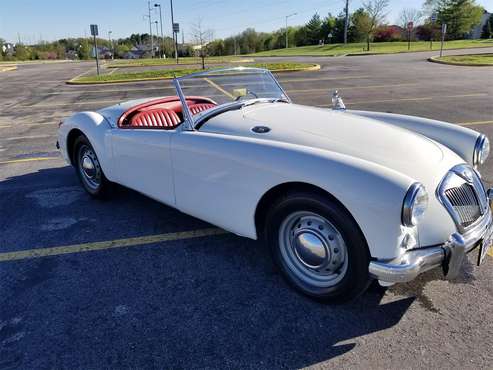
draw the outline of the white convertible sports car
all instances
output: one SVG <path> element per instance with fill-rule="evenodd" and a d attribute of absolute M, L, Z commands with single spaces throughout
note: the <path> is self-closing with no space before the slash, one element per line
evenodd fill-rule
<path fill-rule="evenodd" d="M 409 281 L 429 269 L 441 267 L 447 279 L 456 277 L 467 253 L 479 247 L 479 264 L 492 243 L 491 190 L 485 191 L 478 169 L 489 155 L 489 141 L 485 136 L 469 129 L 443 122 L 394 114 L 346 110 L 341 99 L 334 94 L 332 110 L 294 104 L 269 71 L 243 67 L 209 71 L 175 79 L 173 96 L 125 102 L 94 112 L 77 113 L 60 124 L 58 139 L 59 147 L 66 161 L 74 166 L 84 188 L 95 197 L 107 195 L 113 182 L 124 185 L 168 205 L 236 234 L 253 239 L 264 239 L 272 252 L 273 258 L 288 281 L 301 292 L 320 300 L 342 301 L 358 296 L 375 278 L 385 285 Z"/>

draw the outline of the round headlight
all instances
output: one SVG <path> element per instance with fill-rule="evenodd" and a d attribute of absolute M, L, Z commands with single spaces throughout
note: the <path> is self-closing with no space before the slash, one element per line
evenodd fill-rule
<path fill-rule="evenodd" d="M 476 167 L 480 165 L 484 164 L 490 153 L 490 144 L 488 139 L 485 135 L 481 134 L 478 138 L 475 145 L 473 156 L 473 165 Z"/>
<path fill-rule="evenodd" d="M 422 184 L 418 183 L 414 183 L 409 189 L 404 199 L 403 207 L 402 212 L 402 221 L 403 225 L 409 227 L 416 226 L 419 220 L 422 216 L 427 208 L 428 202 L 428 194 L 425 188 Z"/>

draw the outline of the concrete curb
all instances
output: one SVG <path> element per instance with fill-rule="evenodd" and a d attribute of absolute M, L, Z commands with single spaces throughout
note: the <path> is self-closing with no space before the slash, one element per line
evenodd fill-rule
<path fill-rule="evenodd" d="M 153 81 L 166 80 L 170 80 L 174 77 L 157 77 L 141 78 L 120 80 L 102 81 L 76 81 L 81 76 L 77 76 L 67 81 L 66 80 L 66 84 L 71 85 L 93 85 L 114 84 L 131 83 L 138 82 Z M 300 72 L 307 71 L 317 71 L 321 69 L 321 67 L 318 63 L 308 67 L 293 69 L 269 70 L 273 73 Z"/>
<path fill-rule="evenodd" d="M 428 61 L 434 63 L 448 65 L 458 66 L 477 67 L 493 67 L 493 64 L 478 64 L 470 63 L 452 62 L 444 61 L 437 59 L 441 57 L 437 56 L 436 57 L 432 57 L 428 58 Z M 454 55 L 454 57 L 457 56 L 479 55 L 482 55 L 480 54 L 463 54 L 461 55 Z"/>
<path fill-rule="evenodd" d="M 141 65 L 123 64 L 119 65 L 118 63 L 112 64 L 105 66 L 110 69 L 119 68 L 134 68 L 157 67 L 161 67 L 180 66 L 201 65 L 200 61 L 196 63 L 192 63 L 188 62 L 177 64 L 179 65 L 173 64 L 161 64 Z M 222 62 L 213 62 L 205 63 L 208 65 L 223 65 L 227 64 L 248 63 L 254 63 L 256 59 L 250 58 L 243 58 L 245 59 L 234 60 Z"/>
<path fill-rule="evenodd" d="M 410 50 L 412 51 L 402 50 L 404 51 L 390 52 L 373 52 L 367 53 L 363 52 L 359 53 L 352 53 L 330 54 L 327 55 L 323 54 L 304 54 L 282 55 L 273 55 L 275 54 L 267 55 L 257 55 L 253 54 L 252 57 L 257 58 L 271 58 L 275 57 L 278 58 L 301 57 L 319 57 L 348 57 L 367 56 L 390 55 L 397 54 L 420 53 L 435 51 L 438 50 Z M 493 48 L 493 42 L 491 45 L 485 46 L 477 46 L 462 48 L 455 48 L 443 49 L 448 51 L 463 50 L 474 49 L 478 49 Z"/>
<path fill-rule="evenodd" d="M 0 66 L 0 73 L 3 72 L 5 72 L 17 70 L 17 66 L 15 65 L 11 66 Z"/>

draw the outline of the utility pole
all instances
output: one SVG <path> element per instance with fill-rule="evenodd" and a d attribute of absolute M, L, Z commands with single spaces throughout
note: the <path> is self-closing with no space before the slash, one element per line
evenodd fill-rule
<path fill-rule="evenodd" d="M 157 41 L 156 43 L 156 47 L 158 50 L 160 55 L 160 51 L 158 36 L 159 38 L 158 26 L 159 22 L 157 20 L 153 22 L 155 24 L 156 30 L 156 37 Z"/>
<path fill-rule="evenodd" d="M 177 39 L 177 35 L 175 32 L 174 16 L 173 5 L 173 0 L 170 0 L 171 14 L 173 40 L 174 44 L 175 52 L 176 64 L 180 63 L 179 62 L 178 56 Z"/>
<path fill-rule="evenodd" d="M 345 16 L 344 35 L 344 44 L 347 44 L 348 40 L 348 36 L 349 20 L 349 0 L 346 0 L 345 11 Z"/>
<path fill-rule="evenodd" d="M 236 57 L 237 53 L 237 42 L 236 37 L 235 35 L 233 39 L 234 41 L 234 54 Z"/>
<path fill-rule="evenodd" d="M 112 59 L 114 59 L 114 51 L 113 42 L 111 37 L 112 31 L 110 31 L 112 30 L 108 31 L 108 36 L 110 44 L 110 48 L 112 55 Z"/>
<path fill-rule="evenodd" d="M 164 42 L 163 26 L 162 9 L 161 4 L 157 3 L 153 5 L 155 6 L 153 7 L 159 7 L 160 22 L 161 40 L 161 49 L 162 47 L 161 54 L 161 58 L 165 57 L 164 56 L 165 45 Z"/>
<path fill-rule="evenodd" d="M 153 38 L 152 29 L 151 10 L 151 4 L 150 0 L 148 0 L 148 10 L 149 26 L 151 45 L 151 58 L 155 57 L 154 56 L 154 51 Z"/>
<path fill-rule="evenodd" d="M 295 13 L 285 16 L 285 25 L 286 29 L 285 34 L 286 32 L 285 38 L 286 36 L 286 40 L 285 44 L 287 50 L 288 46 L 289 48 L 288 43 L 289 43 L 288 38 L 288 18 L 292 17 L 293 16 L 297 15 L 297 13 Z"/>

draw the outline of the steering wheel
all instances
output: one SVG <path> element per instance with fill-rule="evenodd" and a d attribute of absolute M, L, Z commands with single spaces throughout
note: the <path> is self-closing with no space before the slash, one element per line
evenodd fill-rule
<path fill-rule="evenodd" d="M 249 95 L 251 95 L 255 98 L 257 99 L 258 97 L 258 95 L 252 91 L 248 90 L 247 91 L 246 95 L 243 96 L 241 95 L 237 97 L 236 97 L 235 101 L 239 101 L 240 99 Z"/>

